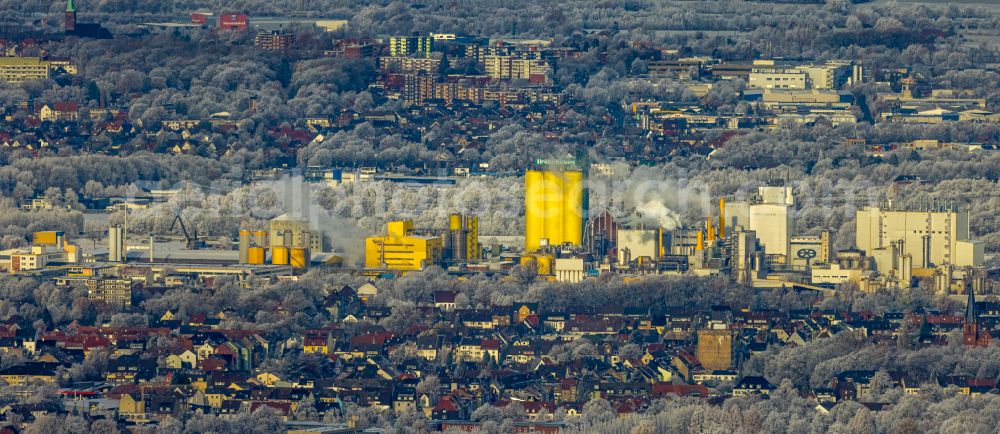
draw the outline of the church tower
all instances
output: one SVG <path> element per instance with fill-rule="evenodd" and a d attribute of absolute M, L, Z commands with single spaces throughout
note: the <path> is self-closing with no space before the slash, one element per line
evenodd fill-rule
<path fill-rule="evenodd" d="M 65 13 L 65 32 L 68 34 L 75 32 L 76 28 L 76 11 L 75 6 L 73 0 L 67 0 L 67 3 Z"/>
<path fill-rule="evenodd" d="M 990 333 L 979 329 L 978 316 L 976 311 L 974 291 L 971 287 L 968 290 L 968 298 L 963 327 L 963 344 L 966 346 L 976 346 L 985 347 L 989 346 L 991 339 Z"/>

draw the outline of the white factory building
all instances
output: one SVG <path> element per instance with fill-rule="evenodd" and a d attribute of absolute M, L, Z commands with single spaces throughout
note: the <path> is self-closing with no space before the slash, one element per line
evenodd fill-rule
<path fill-rule="evenodd" d="M 756 194 L 747 200 L 726 203 L 726 233 L 734 233 L 739 230 L 755 231 L 757 239 L 763 246 L 766 255 L 778 257 L 779 262 L 787 263 L 790 252 L 791 233 L 794 198 L 791 187 L 758 187 Z"/>
<path fill-rule="evenodd" d="M 856 211 L 856 247 L 878 258 L 876 252 L 882 249 L 896 249 L 899 255 L 910 256 L 914 268 L 930 268 L 935 266 L 948 265 L 960 267 L 981 266 L 984 260 L 984 245 L 982 241 L 970 239 L 969 211 L 940 210 L 924 211 L 906 211 L 883 209 L 876 206 Z M 890 268 L 887 263 L 877 264 L 879 269 Z"/>

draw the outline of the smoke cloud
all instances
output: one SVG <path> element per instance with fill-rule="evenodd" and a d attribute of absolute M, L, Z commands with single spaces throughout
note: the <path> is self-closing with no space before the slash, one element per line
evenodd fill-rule
<path fill-rule="evenodd" d="M 618 218 L 625 218 L 624 222 L 636 224 L 655 225 L 667 230 L 679 229 L 692 224 L 696 225 L 714 210 L 711 205 L 711 194 L 705 186 L 691 183 L 684 173 L 653 168 L 639 167 L 633 169 L 617 167 L 611 174 L 592 174 L 588 182 L 590 197 L 590 216 L 596 215 L 605 209 Z"/>
<path fill-rule="evenodd" d="M 682 219 L 680 215 L 666 206 L 662 201 L 656 200 L 651 200 L 637 206 L 635 210 L 638 215 L 644 220 L 650 220 L 665 230 L 673 230 L 682 227 Z"/>

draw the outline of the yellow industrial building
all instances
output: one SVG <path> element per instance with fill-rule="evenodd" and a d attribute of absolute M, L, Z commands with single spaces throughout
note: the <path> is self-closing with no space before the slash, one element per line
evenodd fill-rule
<path fill-rule="evenodd" d="M 525 175 L 525 250 L 529 252 L 536 251 L 542 246 L 567 244 L 580 245 L 582 241 L 584 214 L 583 204 L 584 196 L 584 177 L 582 172 L 577 170 L 553 171 L 528 170 Z"/>
<path fill-rule="evenodd" d="M 37 231 L 32 234 L 32 245 L 59 246 L 62 244 L 62 240 L 64 236 L 64 232 L 60 231 Z"/>
<path fill-rule="evenodd" d="M 409 220 L 388 222 L 385 236 L 370 237 L 366 238 L 366 244 L 365 267 L 407 271 L 412 270 L 420 270 L 430 265 L 440 263 L 443 256 L 443 243 L 441 237 L 421 236 L 413 234 L 413 222 Z"/>
<path fill-rule="evenodd" d="M 70 243 L 65 237 L 63 231 L 39 231 L 32 234 L 32 244 L 29 248 L 11 249 L 0 252 L 0 267 L 5 269 L 12 274 L 25 271 L 39 270 L 45 268 L 51 263 L 73 263 L 81 261 L 81 251 L 78 245 Z"/>

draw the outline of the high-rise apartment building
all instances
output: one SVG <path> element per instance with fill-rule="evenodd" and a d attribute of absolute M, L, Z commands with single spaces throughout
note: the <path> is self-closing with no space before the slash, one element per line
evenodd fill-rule
<path fill-rule="evenodd" d="M 9 83 L 16 84 L 31 80 L 46 79 L 50 77 L 50 63 L 37 57 L 0 57 L 0 81 Z"/>

